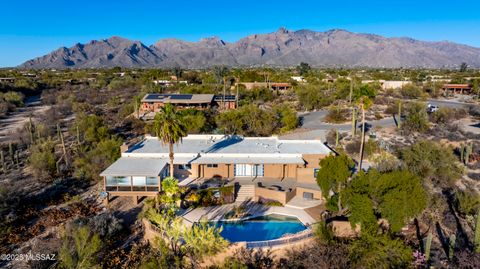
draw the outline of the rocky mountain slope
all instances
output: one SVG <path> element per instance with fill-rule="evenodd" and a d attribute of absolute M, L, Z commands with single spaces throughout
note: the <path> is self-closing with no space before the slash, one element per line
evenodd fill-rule
<path fill-rule="evenodd" d="M 282 28 L 273 33 L 251 35 L 232 43 L 226 42 L 216 37 L 202 39 L 197 42 L 189 42 L 176 39 L 163 39 L 150 46 L 145 45 L 138 41 L 133 41 L 119 37 L 113 37 L 104 40 L 92 41 L 86 44 L 77 44 L 70 48 L 63 47 L 51 53 L 28 61 L 19 66 L 23 68 L 96 68 L 120 66 L 125 67 L 167 67 L 180 66 L 184 68 L 207 68 L 212 66 L 223 65 L 232 67 L 253 66 L 273 66 L 286 67 L 295 66 L 302 62 L 308 62 L 311 66 L 322 67 L 384 67 L 388 68 L 405 67 L 454 67 L 465 61 L 470 66 L 480 67 L 480 48 L 443 41 L 439 42 L 428 42 L 416 40 L 409 38 L 386 38 L 378 35 L 353 33 L 343 30 L 332 30 L 324 32 L 318 32 L 307 30 L 289 31 Z"/>

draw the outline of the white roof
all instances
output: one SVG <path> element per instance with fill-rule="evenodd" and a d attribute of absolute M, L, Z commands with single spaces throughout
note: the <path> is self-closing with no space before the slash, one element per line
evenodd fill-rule
<path fill-rule="evenodd" d="M 300 157 L 284 157 L 280 156 L 276 157 L 257 157 L 253 156 L 239 157 L 234 157 L 212 156 L 202 156 L 191 161 L 191 163 L 206 164 L 218 164 L 216 163 L 224 164 L 222 163 L 231 164 L 305 164 L 305 161 Z"/>
<path fill-rule="evenodd" d="M 276 137 L 247 137 L 235 136 L 213 135 L 188 135 L 190 136 L 184 137 L 182 141 L 174 146 L 174 150 L 175 156 L 194 156 L 214 153 L 219 154 L 232 156 L 249 155 L 254 155 L 258 154 L 266 156 L 270 156 L 271 154 L 288 155 L 321 154 L 327 155 L 332 151 L 319 140 L 281 140 Z M 126 152 L 121 156 L 129 156 L 168 157 L 168 145 L 165 145 L 155 137 L 147 137 L 145 140 L 135 145 Z"/>
<path fill-rule="evenodd" d="M 167 159 L 163 158 L 149 158 L 127 157 L 121 157 L 100 174 L 102 176 L 152 176 L 150 177 L 159 176 L 161 172 L 167 164 Z"/>

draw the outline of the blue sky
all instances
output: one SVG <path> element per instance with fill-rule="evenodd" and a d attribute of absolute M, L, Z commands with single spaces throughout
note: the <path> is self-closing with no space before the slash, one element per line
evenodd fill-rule
<path fill-rule="evenodd" d="M 78 1 L 58 0 L 3 0 L 0 14 L 0 67 L 15 66 L 31 58 L 45 54 L 62 46 L 70 47 L 78 42 L 87 42 L 92 39 L 101 39 L 116 35 L 141 41 L 148 45 L 155 43 L 158 39 L 173 37 L 193 41 L 210 36 L 217 36 L 227 41 L 235 41 L 248 34 L 272 32 L 283 26 L 291 30 L 307 29 L 323 31 L 335 28 L 345 29 L 354 32 L 373 33 L 391 37 L 406 36 L 429 41 L 448 40 L 480 47 L 480 1 L 463 0 L 451 1 L 412 0 L 338 1 L 286 1 L 282 0 L 272 1 L 263 0 L 207 1 L 117 0 L 82 0 Z"/>

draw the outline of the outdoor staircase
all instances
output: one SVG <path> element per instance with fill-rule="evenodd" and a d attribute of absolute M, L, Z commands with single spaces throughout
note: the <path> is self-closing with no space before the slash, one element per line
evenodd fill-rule
<path fill-rule="evenodd" d="M 254 185 L 250 185 L 250 184 L 248 185 L 240 185 L 236 195 L 236 202 L 242 202 L 250 200 L 254 198 L 255 194 L 255 189 Z"/>

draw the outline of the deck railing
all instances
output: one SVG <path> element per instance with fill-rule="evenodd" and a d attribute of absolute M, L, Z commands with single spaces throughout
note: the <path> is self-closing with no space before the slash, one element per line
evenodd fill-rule
<path fill-rule="evenodd" d="M 312 230 L 313 229 L 307 229 L 307 230 L 291 235 L 277 239 L 261 241 L 250 242 L 246 242 L 246 247 L 249 248 L 253 248 L 272 247 L 290 243 L 296 242 L 312 237 L 314 234 Z"/>

